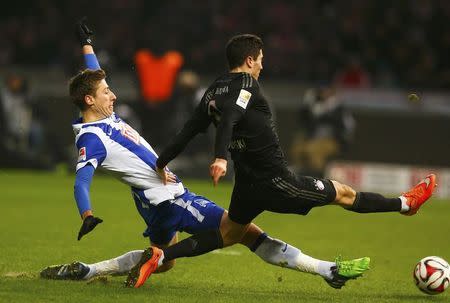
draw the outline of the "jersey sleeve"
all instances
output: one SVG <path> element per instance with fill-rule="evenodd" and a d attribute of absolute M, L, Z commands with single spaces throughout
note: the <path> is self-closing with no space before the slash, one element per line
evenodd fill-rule
<path fill-rule="evenodd" d="M 180 132 L 174 137 L 166 148 L 161 152 L 159 157 L 156 162 L 157 167 L 163 168 L 172 160 L 179 154 L 183 151 L 192 138 L 194 138 L 198 133 L 203 132 L 207 129 L 211 122 L 203 99 L 195 110 L 193 114 L 189 120 L 185 124 Z"/>
<path fill-rule="evenodd" d="M 103 143 L 97 135 L 92 133 L 84 133 L 77 140 L 76 144 L 78 151 L 78 159 L 76 167 L 76 171 L 82 168 L 88 164 L 90 164 L 95 168 L 103 162 L 107 154 L 106 149 Z"/>
<path fill-rule="evenodd" d="M 86 211 L 91 209 L 90 197 L 89 193 L 90 191 L 90 187 L 94 173 L 95 169 L 92 165 L 88 164 L 76 172 L 76 175 L 74 187 L 74 196 L 76 201 L 80 216 Z"/>
<path fill-rule="evenodd" d="M 217 127 L 215 145 L 215 158 L 227 159 L 228 147 L 232 137 L 233 127 L 241 120 L 250 104 L 252 96 L 254 93 L 254 88 L 250 87 L 244 87 L 246 88 L 239 87 L 229 95 L 223 104 L 221 119 Z"/>
<path fill-rule="evenodd" d="M 84 59 L 86 67 L 86 68 L 94 70 L 98 70 L 102 68 L 100 66 L 95 54 L 90 53 L 88 54 L 84 54 Z"/>

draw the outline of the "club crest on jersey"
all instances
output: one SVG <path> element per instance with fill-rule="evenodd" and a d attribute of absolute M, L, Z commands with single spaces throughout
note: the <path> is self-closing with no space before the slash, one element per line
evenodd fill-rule
<path fill-rule="evenodd" d="M 236 104 L 241 107 L 245 109 L 246 109 L 247 106 L 252 94 L 246 90 L 242 89 L 241 88 L 240 93 L 236 101 Z"/>
<path fill-rule="evenodd" d="M 79 149 L 78 161 L 85 161 L 86 159 L 86 147 L 83 147 Z"/>
<path fill-rule="evenodd" d="M 127 124 L 125 123 L 124 122 L 121 126 L 121 134 L 125 137 L 132 141 L 136 144 L 139 145 L 140 143 L 140 137 L 139 133 Z"/>
<path fill-rule="evenodd" d="M 325 187 L 322 181 L 320 180 L 314 179 L 315 187 L 318 190 L 322 190 L 320 191 L 324 190 Z"/>

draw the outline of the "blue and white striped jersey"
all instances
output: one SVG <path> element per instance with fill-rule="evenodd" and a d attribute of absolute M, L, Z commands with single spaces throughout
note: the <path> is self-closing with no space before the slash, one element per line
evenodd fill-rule
<path fill-rule="evenodd" d="M 158 156 L 148 142 L 126 123 L 113 113 L 110 117 L 97 121 L 89 123 L 82 123 L 81 117 L 72 125 L 75 133 L 75 143 L 79 153 L 76 169 L 77 171 L 89 163 L 96 169 L 99 165 L 104 169 L 109 172 L 124 183 L 130 186 L 144 191 L 145 196 L 152 204 L 156 205 L 164 201 L 176 198 L 184 193 L 184 187 L 180 180 L 176 183 L 170 183 L 164 185 L 155 170 L 156 160 Z"/>

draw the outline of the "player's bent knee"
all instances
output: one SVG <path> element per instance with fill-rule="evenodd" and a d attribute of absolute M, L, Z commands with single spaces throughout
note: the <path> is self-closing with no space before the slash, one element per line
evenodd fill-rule
<path fill-rule="evenodd" d="M 175 266 L 176 260 L 171 260 L 169 261 L 164 263 L 160 266 L 157 269 L 154 273 L 161 273 L 169 271 L 171 269 Z"/>
<path fill-rule="evenodd" d="M 335 200 L 333 204 L 339 205 L 347 208 L 348 207 L 352 206 L 356 198 L 356 191 L 351 187 L 347 185 L 339 183 L 339 182 L 332 180 L 332 182 L 335 188 L 336 192 L 336 196 Z"/>
<path fill-rule="evenodd" d="M 237 243 L 241 242 L 242 239 L 248 228 L 249 224 L 245 225 L 240 224 L 235 222 L 230 219 L 227 212 L 224 212 L 219 229 L 222 237 L 223 243 L 223 247 L 231 246 Z"/>
<path fill-rule="evenodd" d="M 244 231 L 236 230 L 228 230 L 227 232 L 223 233 L 222 234 L 223 243 L 223 247 L 225 247 L 233 245 L 240 242 L 243 237 L 244 233 Z"/>

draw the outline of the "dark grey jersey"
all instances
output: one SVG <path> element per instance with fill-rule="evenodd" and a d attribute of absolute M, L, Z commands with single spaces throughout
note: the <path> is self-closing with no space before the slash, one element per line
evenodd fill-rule
<path fill-rule="evenodd" d="M 278 172 L 286 169 L 286 162 L 280 147 L 268 102 L 260 90 L 259 83 L 247 73 L 227 73 L 216 79 L 206 91 L 194 114 L 168 147 L 162 152 L 158 160 L 158 166 L 163 167 L 184 149 L 186 145 L 197 133 L 202 132 L 212 123 L 217 127 L 214 151 L 215 157 L 227 159 L 228 150 L 235 164 L 236 173 L 255 178 L 266 178 L 272 176 Z"/>

